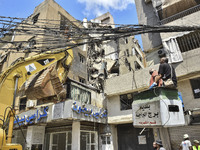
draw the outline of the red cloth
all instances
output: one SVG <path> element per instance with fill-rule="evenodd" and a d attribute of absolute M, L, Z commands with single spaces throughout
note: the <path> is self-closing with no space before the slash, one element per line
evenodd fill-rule
<path fill-rule="evenodd" d="M 157 71 L 153 71 L 152 75 L 151 76 L 150 83 L 150 87 L 153 83 L 154 81 L 155 83 L 155 78 L 158 74 L 158 72 Z M 163 79 L 160 79 L 157 84 L 159 88 L 161 86 L 162 86 L 163 81 L 161 80 Z"/>

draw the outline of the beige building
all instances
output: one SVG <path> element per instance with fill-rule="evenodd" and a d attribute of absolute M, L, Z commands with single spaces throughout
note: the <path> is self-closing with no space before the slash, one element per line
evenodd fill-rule
<path fill-rule="evenodd" d="M 129 148 L 134 150 L 139 149 L 148 149 L 152 146 L 152 142 L 157 139 L 162 139 L 165 149 L 172 150 L 178 149 L 185 133 L 189 134 L 191 141 L 195 139 L 199 140 L 199 119 L 200 82 L 200 77 L 199 73 L 200 69 L 199 64 L 199 37 L 199 31 L 194 31 L 192 32 L 155 33 L 149 33 L 142 35 L 143 46 L 147 61 L 147 68 L 126 73 L 113 78 L 107 79 L 105 83 L 105 93 L 107 101 L 108 117 L 108 123 L 112 125 L 112 133 L 116 136 L 113 142 L 115 148 L 120 150 Z M 143 137 L 140 134 L 143 129 L 133 127 L 132 110 L 131 104 L 132 104 L 135 93 L 148 89 L 150 77 L 149 70 L 153 68 L 158 70 L 159 62 L 161 56 L 167 56 L 170 62 L 175 68 L 176 74 L 178 78 L 178 89 L 182 94 L 185 111 L 185 119 L 186 123 L 185 126 L 165 128 L 146 128 L 142 134 Z M 140 25 L 141 24 L 167 26 L 173 25 L 182 26 L 186 25 L 191 26 L 199 24 L 199 2 L 192 0 L 188 1 L 180 0 L 173 1 L 167 0 L 161 0 L 139 1 L 135 1 Z M 145 138 L 146 142 L 145 144 L 140 144 L 139 138 Z M 123 144 L 127 146 L 122 147 Z"/>
<path fill-rule="evenodd" d="M 67 92 L 66 100 L 61 102 L 57 101 L 56 97 L 46 97 L 41 99 L 33 98 L 28 98 L 28 94 L 22 90 L 18 94 L 16 107 L 18 114 L 14 124 L 15 128 L 13 142 L 21 143 L 24 148 L 44 150 L 64 149 L 69 150 L 108 150 L 117 150 L 119 145 L 123 145 L 123 140 L 117 137 L 124 137 L 124 133 L 117 131 L 134 132 L 139 132 L 140 129 L 133 131 L 129 130 L 132 122 L 131 114 L 129 108 L 120 108 L 120 95 L 146 88 L 145 80 L 141 85 L 136 80 L 142 81 L 143 78 L 139 78 L 146 65 L 145 57 L 136 39 L 133 37 L 122 38 L 111 41 L 104 41 L 101 43 L 81 46 L 73 49 L 74 60 L 68 74 L 68 78 L 64 85 Z M 11 38 L 13 42 L 18 44 L 8 44 L 3 46 L 2 49 L 8 48 L 8 52 L 1 51 L 1 64 L 2 71 L 6 69 L 14 61 L 20 57 L 25 58 L 47 50 L 59 47 L 65 47 L 65 42 L 70 42 L 70 36 L 60 35 L 60 31 L 68 32 L 69 27 L 76 28 L 90 28 L 94 23 L 101 28 L 107 26 L 114 28 L 114 21 L 112 15 L 108 13 L 96 18 L 90 22 L 84 20 L 83 24 L 75 19 L 53 0 L 46 0 L 36 7 L 33 14 L 19 25 L 16 29 L 31 29 L 31 36 L 24 33 L 21 35 L 16 31 Z M 22 127 L 27 143 L 26 145 L 18 125 Z M 73 41 L 74 43 L 83 41 Z M 49 31 L 47 34 L 46 29 Z"/>

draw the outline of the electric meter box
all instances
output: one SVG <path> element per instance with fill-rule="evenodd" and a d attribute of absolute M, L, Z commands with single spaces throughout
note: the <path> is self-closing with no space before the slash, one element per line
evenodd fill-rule
<path fill-rule="evenodd" d="M 178 92 L 176 89 L 172 89 L 160 87 L 142 92 L 134 96 L 134 100 L 132 104 L 133 118 L 133 123 L 134 127 L 140 127 L 138 128 L 145 127 L 149 127 L 147 128 L 156 127 L 167 127 L 184 126 L 185 124 L 184 114 L 183 109 L 182 102 L 178 96 Z"/>

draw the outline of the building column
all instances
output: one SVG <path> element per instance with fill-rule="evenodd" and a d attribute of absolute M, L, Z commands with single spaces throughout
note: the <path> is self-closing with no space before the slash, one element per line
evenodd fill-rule
<path fill-rule="evenodd" d="M 159 128 L 160 134 L 160 135 L 164 148 L 168 150 L 171 150 L 171 144 L 169 135 L 168 130 L 168 128 Z"/>
<path fill-rule="evenodd" d="M 116 125 L 110 125 L 111 127 L 112 140 L 111 144 L 112 143 L 113 150 L 117 150 L 118 148 L 118 140 L 117 129 Z"/>
<path fill-rule="evenodd" d="M 73 121 L 72 126 L 72 150 L 80 150 L 80 121 Z"/>

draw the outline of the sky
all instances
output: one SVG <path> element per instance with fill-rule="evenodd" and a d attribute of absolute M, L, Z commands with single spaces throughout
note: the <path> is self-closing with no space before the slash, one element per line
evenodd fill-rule
<path fill-rule="evenodd" d="M 109 11 L 113 17 L 114 19 L 115 24 L 138 24 L 136 9 L 135 7 L 134 0 L 54 0 L 75 18 L 82 21 L 84 17 L 85 18 L 89 20 L 96 18 L 96 17 Z M 39 5 L 44 0 L 0 0 L 0 16 L 14 17 L 25 18 L 29 16 L 33 13 L 35 7 Z M 139 41 L 139 43 L 142 47 L 141 37 L 140 36 L 136 36 L 136 37 Z"/>

